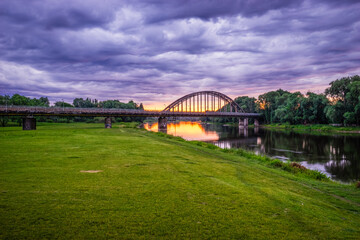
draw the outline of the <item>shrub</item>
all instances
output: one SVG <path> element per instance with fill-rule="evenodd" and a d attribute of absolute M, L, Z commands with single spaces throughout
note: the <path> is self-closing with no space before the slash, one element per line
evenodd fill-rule
<path fill-rule="evenodd" d="M 303 170 L 307 170 L 307 168 L 296 162 L 292 162 L 291 164 L 290 162 L 291 167 L 298 168 Z"/>

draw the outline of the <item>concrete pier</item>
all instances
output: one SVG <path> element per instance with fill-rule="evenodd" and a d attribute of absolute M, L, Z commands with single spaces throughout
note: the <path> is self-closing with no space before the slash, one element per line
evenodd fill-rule
<path fill-rule="evenodd" d="M 110 117 L 106 117 L 105 120 L 105 128 L 112 128 L 112 122 Z"/>
<path fill-rule="evenodd" d="M 244 126 L 244 120 L 241 118 L 239 118 L 239 128 L 243 128 Z"/>
<path fill-rule="evenodd" d="M 27 117 L 23 118 L 23 130 L 36 130 L 36 119 L 33 117 Z"/>
<path fill-rule="evenodd" d="M 158 120 L 158 130 L 162 132 L 166 132 L 167 130 L 167 118 L 165 117 L 159 117 Z"/>
<path fill-rule="evenodd" d="M 241 128 L 248 127 L 248 118 L 239 118 L 239 127 Z"/>
<path fill-rule="evenodd" d="M 254 120 L 254 127 L 256 127 L 254 128 L 259 127 L 259 121 L 256 117 Z"/>

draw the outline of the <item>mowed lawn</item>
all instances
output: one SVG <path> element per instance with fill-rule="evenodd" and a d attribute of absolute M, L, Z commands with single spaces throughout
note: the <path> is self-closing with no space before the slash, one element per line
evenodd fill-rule
<path fill-rule="evenodd" d="M 18 127 L 0 128 L 0 239 L 106 239 L 110 238 L 121 239 L 360 239 L 360 190 L 353 185 L 348 186 L 330 182 L 323 182 L 298 177 L 282 170 L 265 166 L 255 161 L 216 149 L 201 147 L 194 144 L 169 138 L 139 129 L 127 128 L 114 123 L 112 129 L 105 129 L 103 124 L 39 124 L 37 131 L 23 131 Z"/>

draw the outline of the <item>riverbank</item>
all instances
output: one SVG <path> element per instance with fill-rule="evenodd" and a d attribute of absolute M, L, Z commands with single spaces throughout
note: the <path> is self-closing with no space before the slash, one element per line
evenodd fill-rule
<path fill-rule="evenodd" d="M 280 124 L 267 124 L 265 125 L 261 125 L 261 127 L 267 128 L 280 129 L 285 130 L 306 131 L 328 132 L 341 133 L 359 133 L 360 135 L 360 126 L 352 127 L 337 126 L 333 126 L 325 124 L 301 125 Z"/>
<path fill-rule="evenodd" d="M 356 238 L 360 233 L 360 190 L 353 185 L 344 185 L 328 181 L 319 181 L 307 176 L 286 171 L 248 153 L 220 149 L 212 145 L 200 142 L 187 142 L 180 138 L 135 128 L 128 124 L 124 125 L 114 124 L 112 129 L 104 129 L 103 124 L 51 124 L 39 123 L 36 131 L 23 131 L 18 127 L 0 128 L 0 195 L 0 238 L 34 238 L 80 238 L 161 239 L 178 238 L 204 239 L 213 238 L 236 239 L 240 238 L 275 239 L 283 238 L 296 239 L 331 239 Z"/>

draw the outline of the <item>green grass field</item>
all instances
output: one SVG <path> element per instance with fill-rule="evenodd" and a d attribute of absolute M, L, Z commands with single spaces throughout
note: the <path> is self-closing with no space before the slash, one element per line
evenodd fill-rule
<path fill-rule="evenodd" d="M 23 131 L 18 127 L 0 128 L 0 239 L 161 239 L 360 239 L 360 190 L 353 185 L 343 185 L 329 181 L 318 181 L 265 165 L 259 160 L 244 157 L 237 154 L 207 147 L 135 128 L 128 128 L 115 123 L 112 129 L 104 129 L 103 124 L 39 124 L 36 131 Z M 101 172 L 85 172 L 90 170 L 98 170 Z"/>

